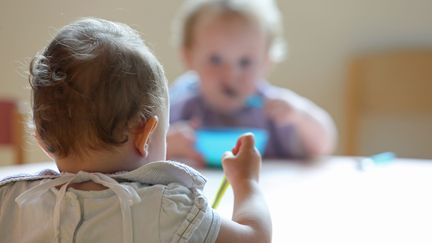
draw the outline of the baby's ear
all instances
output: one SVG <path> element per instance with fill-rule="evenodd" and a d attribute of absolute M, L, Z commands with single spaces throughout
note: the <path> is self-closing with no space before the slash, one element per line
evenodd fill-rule
<path fill-rule="evenodd" d="M 138 126 L 135 133 L 134 140 L 134 145 L 137 152 L 142 156 L 146 157 L 148 154 L 148 144 L 150 140 L 150 138 L 153 132 L 156 128 L 158 123 L 158 118 L 157 116 L 153 116 L 144 121 L 140 124 Z"/>

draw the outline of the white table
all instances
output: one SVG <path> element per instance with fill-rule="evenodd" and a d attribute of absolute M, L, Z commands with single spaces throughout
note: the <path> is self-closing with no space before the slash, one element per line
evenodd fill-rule
<path fill-rule="evenodd" d="M 390 164 L 375 167 L 365 171 L 359 171 L 356 166 L 354 158 L 338 157 L 329 157 L 315 162 L 311 165 L 306 166 L 288 161 L 264 161 L 261 182 L 272 215 L 273 227 L 273 243 L 291 243 L 345 242 L 355 243 L 376 242 L 403 242 L 428 243 L 432 242 L 432 161 L 407 159 L 398 159 Z M 201 172 L 209 179 L 204 192 L 211 202 L 222 178 L 222 172 L 218 170 L 205 170 Z M 55 168 L 54 164 L 50 163 L 42 164 L 28 164 L 24 166 L 0 167 L 0 177 L 20 172 L 33 172 L 38 171 L 42 168 Z M 218 210 L 223 217 L 231 218 L 233 195 L 229 188 L 221 203 Z"/>

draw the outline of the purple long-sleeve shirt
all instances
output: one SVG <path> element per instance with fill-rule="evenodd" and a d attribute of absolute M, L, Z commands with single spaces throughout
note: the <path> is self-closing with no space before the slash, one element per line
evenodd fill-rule
<path fill-rule="evenodd" d="M 197 118 L 201 121 L 201 125 L 208 128 L 221 127 L 248 127 L 265 129 L 269 135 L 268 143 L 263 156 L 265 158 L 301 158 L 305 156 L 302 147 L 296 134 L 295 128 L 291 126 L 277 127 L 267 116 L 263 108 L 246 106 L 234 114 L 227 115 L 219 112 L 211 108 L 207 103 L 199 91 L 199 84 L 197 75 L 191 72 L 188 72 L 177 79 L 170 88 L 170 124 L 180 121 L 186 121 Z M 266 82 L 262 82 L 257 91 L 257 95 L 261 96 L 265 100 L 268 95 L 276 92 L 282 88 L 270 85 Z"/>

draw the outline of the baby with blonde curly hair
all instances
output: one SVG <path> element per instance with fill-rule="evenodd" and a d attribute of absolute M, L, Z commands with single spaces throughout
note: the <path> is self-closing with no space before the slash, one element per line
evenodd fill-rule
<path fill-rule="evenodd" d="M 168 135 L 168 158 L 181 158 L 187 161 L 195 161 L 194 165 L 203 165 L 203 156 L 196 148 L 196 130 L 200 128 L 252 128 L 267 131 L 269 140 L 263 154 L 264 158 L 289 159 L 306 159 L 332 153 L 336 143 L 336 131 L 333 120 L 327 112 L 309 100 L 288 89 L 272 85 L 267 79 L 271 66 L 283 58 L 285 51 L 282 30 L 282 16 L 273 0 L 186 0 L 174 22 L 176 42 L 183 62 L 187 71 L 175 80 L 170 89 L 171 102 L 170 119 L 171 126 Z"/>

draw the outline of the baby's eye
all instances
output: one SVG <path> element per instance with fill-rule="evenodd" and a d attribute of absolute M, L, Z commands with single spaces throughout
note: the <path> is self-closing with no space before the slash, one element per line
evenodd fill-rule
<path fill-rule="evenodd" d="M 222 63 L 222 58 L 218 55 L 214 54 L 210 56 L 210 63 L 216 65 L 218 65 Z"/>
<path fill-rule="evenodd" d="M 251 66 L 252 62 L 249 58 L 243 57 L 245 58 L 241 58 L 239 62 L 239 66 L 242 68 L 246 68 L 250 66 Z"/>

